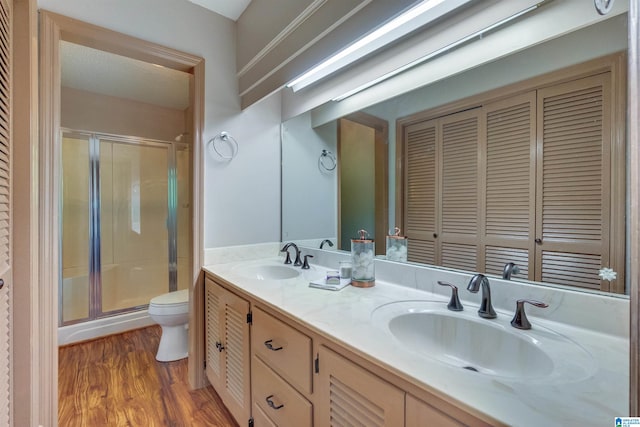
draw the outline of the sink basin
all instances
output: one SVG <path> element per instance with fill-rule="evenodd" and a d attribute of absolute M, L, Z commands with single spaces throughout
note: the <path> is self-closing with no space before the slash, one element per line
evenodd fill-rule
<path fill-rule="evenodd" d="M 269 280 L 282 280 L 294 278 L 300 276 L 300 270 L 285 265 L 268 264 L 244 266 L 235 269 L 236 273 L 246 278 L 266 281 Z"/>
<path fill-rule="evenodd" d="M 372 315 L 373 324 L 381 328 L 405 349 L 456 368 L 513 381 L 541 382 L 554 381 L 577 381 L 592 375 L 596 369 L 595 363 L 589 353 L 571 339 L 538 325 L 528 331 L 517 330 L 509 324 L 511 317 L 507 314 L 499 314 L 497 319 L 489 320 L 478 317 L 476 308 L 465 306 L 465 311 L 455 312 L 447 310 L 446 303 L 430 301 L 404 301 L 385 305 L 375 310 Z"/>

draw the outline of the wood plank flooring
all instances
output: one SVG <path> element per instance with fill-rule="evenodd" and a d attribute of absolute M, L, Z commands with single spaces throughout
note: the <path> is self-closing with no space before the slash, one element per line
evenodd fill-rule
<path fill-rule="evenodd" d="M 189 390 L 187 378 L 187 359 L 162 363 L 156 361 L 155 356 L 161 332 L 160 326 L 153 326 L 59 349 L 59 426 L 68 427 L 128 426 L 132 427 L 197 426 L 233 427 L 237 425 L 211 386 L 197 390 Z"/>

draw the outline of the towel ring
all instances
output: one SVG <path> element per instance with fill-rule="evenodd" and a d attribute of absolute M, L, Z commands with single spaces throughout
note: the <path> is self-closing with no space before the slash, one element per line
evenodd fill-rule
<path fill-rule="evenodd" d="M 319 157 L 318 161 L 318 165 L 321 170 L 332 171 L 336 168 L 337 164 L 337 160 L 334 154 L 330 151 L 323 149 Z"/>
<path fill-rule="evenodd" d="M 210 140 L 209 141 L 213 148 L 216 154 L 222 159 L 227 161 L 231 161 L 237 155 L 239 148 L 238 143 L 235 138 L 231 136 L 228 132 L 222 131 L 217 135 Z M 231 147 L 231 155 L 228 156 L 223 154 L 218 150 L 217 143 L 219 141 L 226 143 Z"/>
<path fill-rule="evenodd" d="M 605 15 L 609 13 L 613 7 L 615 0 L 594 0 L 594 4 L 597 11 L 600 15 Z"/>

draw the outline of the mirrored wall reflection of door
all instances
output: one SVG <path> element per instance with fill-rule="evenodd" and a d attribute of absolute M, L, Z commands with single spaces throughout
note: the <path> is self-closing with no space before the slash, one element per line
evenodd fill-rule
<path fill-rule="evenodd" d="M 62 141 L 62 263 L 60 325 L 75 323 L 115 314 L 144 308 L 152 297 L 178 288 L 177 210 L 179 201 L 176 160 L 185 156 L 176 154 L 176 144 L 89 134 L 65 132 Z"/>
<path fill-rule="evenodd" d="M 338 223 L 338 248 L 347 251 L 351 249 L 351 239 L 357 237 L 358 230 L 364 229 L 368 231 L 369 235 L 377 240 L 376 254 L 384 254 L 386 250 L 384 240 L 389 227 L 387 206 L 388 202 L 388 143 L 388 121 L 361 112 L 352 114 L 339 120 L 338 129 L 339 208 Z"/>

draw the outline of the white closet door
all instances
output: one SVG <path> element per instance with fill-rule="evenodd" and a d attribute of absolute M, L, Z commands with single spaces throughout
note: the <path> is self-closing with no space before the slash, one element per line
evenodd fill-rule
<path fill-rule="evenodd" d="M 0 426 L 12 426 L 11 410 L 12 406 L 11 397 L 12 393 L 11 368 L 12 312 L 11 281 L 12 250 L 11 229 L 12 231 L 11 210 L 11 151 L 12 139 L 11 118 L 12 106 L 11 99 L 12 81 L 11 77 L 12 63 L 12 3 L 7 0 L 0 0 L 0 150 Z"/>

